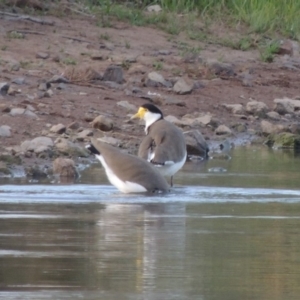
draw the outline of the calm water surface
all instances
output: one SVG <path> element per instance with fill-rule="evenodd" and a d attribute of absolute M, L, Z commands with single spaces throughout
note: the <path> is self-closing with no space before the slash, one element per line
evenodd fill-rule
<path fill-rule="evenodd" d="M 9 299 L 204 299 L 232 300 L 249 299 L 300 299 L 300 157 L 292 152 L 274 152 L 261 148 L 235 149 L 230 160 L 212 160 L 196 163 L 188 163 L 175 178 L 176 186 L 169 195 L 152 196 L 119 194 L 115 188 L 108 184 L 102 169 L 97 166 L 86 172 L 77 184 L 51 184 L 3 179 L 0 188 L 0 299 Z"/>

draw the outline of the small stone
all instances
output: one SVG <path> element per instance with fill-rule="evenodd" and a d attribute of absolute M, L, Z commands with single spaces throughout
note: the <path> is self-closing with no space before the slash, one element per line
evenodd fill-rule
<path fill-rule="evenodd" d="M 35 119 L 39 117 L 33 112 L 31 110 L 25 109 L 24 114 L 24 115 Z"/>
<path fill-rule="evenodd" d="M 50 128 L 50 132 L 52 132 L 58 134 L 63 134 L 66 130 L 66 126 L 62 124 L 59 124 L 55 125 Z"/>
<path fill-rule="evenodd" d="M 39 84 L 38 89 L 40 91 L 46 91 L 50 88 L 51 84 L 49 83 L 43 82 Z"/>
<path fill-rule="evenodd" d="M 272 112 L 268 112 L 267 115 L 268 118 L 274 120 L 280 120 L 280 116 L 279 113 L 278 113 L 274 111 L 270 111 Z"/>
<path fill-rule="evenodd" d="M 98 115 L 91 123 L 92 127 L 98 129 L 100 129 L 102 131 L 109 131 L 113 129 L 113 121 L 109 118 L 105 116 L 101 115 Z"/>
<path fill-rule="evenodd" d="M 125 110 L 135 112 L 137 111 L 137 107 L 134 105 L 125 100 L 117 102 L 117 105 L 121 107 L 127 109 Z"/>
<path fill-rule="evenodd" d="M 76 139 L 79 141 L 83 141 L 87 138 L 91 136 L 93 136 L 93 131 L 89 129 L 86 129 L 82 131 L 77 135 Z"/>
<path fill-rule="evenodd" d="M 232 64 L 224 63 L 218 61 L 213 59 L 210 60 L 209 59 L 206 63 L 210 71 L 211 72 L 215 75 L 220 76 L 227 76 L 227 77 L 236 75 Z"/>
<path fill-rule="evenodd" d="M 12 63 L 10 66 L 11 71 L 16 71 L 16 72 L 20 70 L 21 67 L 19 62 L 14 62 L 16 63 Z"/>
<path fill-rule="evenodd" d="M 49 81 L 48 79 L 48 83 L 69 83 L 70 81 L 66 78 L 64 76 L 58 75 L 54 75 Z"/>
<path fill-rule="evenodd" d="M 108 137 L 106 136 L 98 139 L 101 140 L 99 141 L 105 142 L 113 146 L 118 147 L 120 144 L 122 142 L 118 139 L 112 137 Z"/>
<path fill-rule="evenodd" d="M 269 110 L 267 106 L 264 102 L 255 101 L 251 101 L 246 104 L 246 111 L 250 114 L 261 117 L 265 117 L 266 114 L 268 110 Z"/>
<path fill-rule="evenodd" d="M 115 82 L 119 84 L 122 84 L 124 80 L 123 75 L 123 71 L 122 67 L 114 65 L 110 65 L 105 71 L 103 77 L 103 81 L 110 81 Z"/>
<path fill-rule="evenodd" d="M 23 108 L 12 108 L 10 112 L 11 117 L 12 116 L 16 116 L 21 115 L 25 113 L 25 109 Z"/>
<path fill-rule="evenodd" d="M 84 157 L 88 157 L 89 155 L 88 151 L 84 148 L 80 147 L 80 146 L 73 143 L 65 139 L 63 139 L 59 138 L 55 146 L 57 150 L 61 153 L 65 155 L 74 156 Z"/>
<path fill-rule="evenodd" d="M 284 129 L 282 125 L 280 125 L 274 124 L 268 121 L 264 120 L 262 120 L 261 123 L 261 130 L 263 134 L 268 135 L 274 133 L 278 133 L 284 131 Z"/>
<path fill-rule="evenodd" d="M 2 125 L 1 127 L 0 125 L 0 137 L 11 137 L 11 127 L 6 125 Z"/>
<path fill-rule="evenodd" d="M 63 83 L 59 83 L 57 87 L 55 88 L 58 90 L 65 90 L 66 89 L 66 85 Z"/>
<path fill-rule="evenodd" d="M 193 83 L 188 82 L 186 79 L 182 78 L 180 78 L 175 84 L 173 88 L 173 91 L 178 94 L 183 95 L 190 94 L 192 92 L 193 88 Z"/>
<path fill-rule="evenodd" d="M 299 111 L 300 109 L 300 100 L 296 100 L 285 97 L 284 98 L 278 99 L 274 99 L 275 106 L 274 111 L 278 112 L 281 115 L 294 113 L 295 111 Z"/>
<path fill-rule="evenodd" d="M 218 135 L 223 135 L 230 134 L 232 133 L 231 129 L 224 125 L 220 125 L 216 128 L 215 133 Z"/>
<path fill-rule="evenodd" d="M 0 94 L 3 95 L 7 94 L 8 91 L 10 86 L 7 82 L 0 82 Z"/>
<path fill-rule="evenodd" d="M 0 111 L 5 113 L 9 113 L 11 109 L 8 105 L 4 103 L 0 103 Z"/>
<path fill-rule="evenodd" d="M 147 79 L 145 83 L 146 86 L 151 87 L 168 86 L 168 84 L 167 82 L 162 75 L 156 72 L 150 72 L 147 77 Z"/>
<path fill-rule="evenodd" d="M 162 9 L 160 5 L 156 4 L 157 5 L 151 5 L 147 6 L 146 10 L 149 12 L 154 12 L 156 13 L 162 11 Z"/>
<path fill-rule="evenodd" d="M 95 118 L 93 114 L 89 113 L 85 113 L 84 118 L 85 121 L 88 122 L 92 122 L 94 119 Z"/>
<path fill-rule="evenodd" d="M 244 112 L 243 105 L 239 104 L 224 104 L 223 106 L 229 111 L 233 113 L 234 114 L 242 114 Z"/>
<path fill-rule="evenodd" d="M 16 94 L 20 93 L 20 90 L 16 89 L 12 86 L 10 86 L 7 92 L 7 94 L 11 96 L 15 96 Z"/>
<path fill-rule="evenodd" d="M 80 128 L 80 124 L 78 122 L 74 121 L 75 122 L 70 123 L 67 127 L 70 129 L 74 130 L 78 130 Z"/>
<path fill-rule="evenodd" d="M 26 152 L 29 151 L 33 152 L 37 149 L 41 147 L 43 147 L 46 149 L 50 149 L 52 148 L 54 144 L 51 138 L 42 136 L 41 137 L 37 137 L 30 141 L 28 141 L 28 140 L 21 143 L 20 147 L 22 152 Z"/>
<path fill-rule="evenodd" d="M 49 89 L 44 93 L 44 97 L 48 97 L 48 98 L 52 97 L 54 93 L 53 92 L 51 89 Z"/>
<path fill-rule="evenodd" d="M 75 165 L 75 162 L 71 159 L 59 157 L 54 160 L 52 165 L 53 167 L 53 173 L 55 174 L 59 174 L 60 177 L 67 177 L 76 178 L 78 175 Z"/>
<path fill-rule="evenodd" d="M 25 82 L 25 78 L 23 77 L 19 77 L 14 79 L 13 78 L 12 83 L 14 83 L 18 85 L 23 85 Z"/>
<path fill-rule="evenodd" d="M 45 52 L 39 52 L 37 53 L 36 54 L 36 58 L 47 59 L 50 57 L 50 54 Z"/>
<path fill-rule="evenodd" d="M 203 157 L 207 157 L 207 154 L 209 150 L 209 148 L 206 141 L 200 131 L 196 130 L 192 130 L 190 131 L 184 132 L 185 142 L 186 140 L 187 151 L 188 155 L 194 155 Z"/>
<path fill-rule="evenodd" d="M 293 54 L 293 45 L 292 41 L 288 40 L 282 40 L 279 45 L 278 49 L 277 54 L 282 55 L 287 55 L 292 56 Z"/>

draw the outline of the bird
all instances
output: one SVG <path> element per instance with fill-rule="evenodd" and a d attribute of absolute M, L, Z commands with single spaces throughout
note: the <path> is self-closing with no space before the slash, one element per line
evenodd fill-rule
<path fill-rule="evenodd" d="M 105 170 L 108 179 L 110 183 L 123 193 L 163 193 L 168 192 L 170 188 L 165 178 L 148 162 L 141 158 L 120 151 L 119 149 L 99 140 L 92 138 L 90 144 L 85 147 L 97 157 L 100 161 Z"/>
<path fill-rule="evenodd" d="M 131 119 L 143 119 L 145 122 L 145 131 L 146 135 L 139 146 L 138 156 L 152 163 L 160 172 L 164 176 L 170 176 L 170 185 L 173 186 L 173 175 L 182 168 L 186 160 L 187 154 L 185 138 L 181 130 L 174 124 L 164 119 L 163 112 L 153 104 L 147 103 L 139 107 L 137 113 L 132 116 Z"/>

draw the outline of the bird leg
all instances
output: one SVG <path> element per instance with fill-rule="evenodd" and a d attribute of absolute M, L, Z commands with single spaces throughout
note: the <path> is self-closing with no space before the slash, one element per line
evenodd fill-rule
<path fill-rule="evenodd" d="M 170 186 L 173 187 L 173 176 L 171 176 L 170 181 Z"/>

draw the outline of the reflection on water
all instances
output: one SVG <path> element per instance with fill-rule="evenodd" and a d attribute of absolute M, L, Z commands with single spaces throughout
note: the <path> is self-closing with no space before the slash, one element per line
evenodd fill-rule
<path fill-rule="evenodd" d="M 260 151 L 244 150 L 229 161 L 210 161 L 198 164 L 189 164 L 176 176 L 177 186 L 170 194 L 162 196 L 122 195 L 106 182 L 103 172 L 96 169 L 83 177 L 80 185 L 4 185 L 0 187 L 0 299 L 120 299 L 220 299 L 224 300 L 257 299 L 300 299 L 300 270 L 299 266 L 300 250 L 300 222 L 299 159 L 284 153 L 278 154 L 281 158 Z M 212 167 L 221 167 L 227 170 L 225 174 L 208 172 Z M 90 174 L 97 175 L 94 181 L 88 179 Z M 103 182 L 102 186 L 82 183 L 96 183 Z"/>

